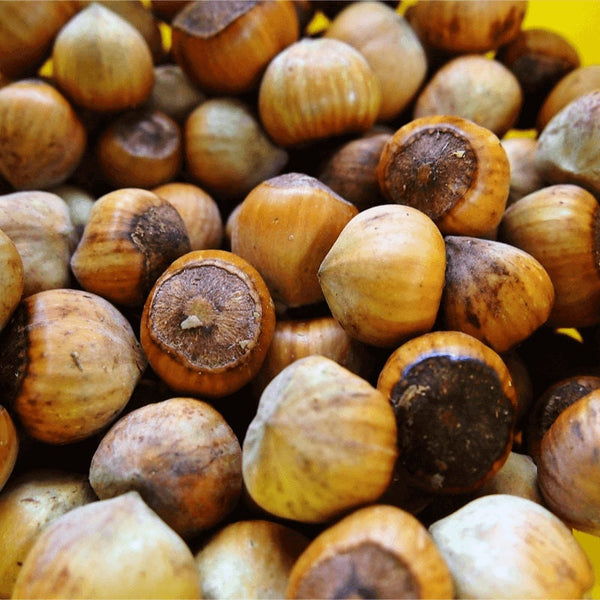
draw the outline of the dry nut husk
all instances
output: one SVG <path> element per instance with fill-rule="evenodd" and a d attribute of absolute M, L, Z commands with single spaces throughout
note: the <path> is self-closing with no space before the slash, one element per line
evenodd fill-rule
<path fill-rule="evenodd" d="M 339 235 L 319 267 L 318 274 L 323 293 L 332 314 L 352 337 L 367 344 L 383 347 L 393 347 L 410 337 L 430 330 L 434 325 L 440 304 L 444 282 L 446 264 L 445 245 L 442 235 L 432 220 L 422 212 L 412 207 L 396 205 L 380 205 L 363 211 L 351 219 Z"/>
<path fill-rule="evenodd" d="M 386 505 L 374 505 L 355 511 L 327 528 L 315 538 L 295 563 L 290 576 L 286 598 L 414 598 L 449 599 L 454 598 L 454 587 L 448 566 L 426 529 L 415 517 L 399 508 Z"/>
<path fill-rule="evenodd" d="M 1 334 L 0 341 L 0 387 L 4 401 L 28 434 L 38 440 L 53 444 L 62 444 L 84 439 L 100 431 L 115 419 L 127 403 L 146 366 L 146 360 L 129 322 L 114 306 L 104 299 L 88 292 L 72 289 L 53 289 L 30 295 L 22 301 Z"/>
<path fill-rule="evenodd" d="M 185 542 L 146 505 L 137 492 L 129 492 L 115 498 L 93 502 L 75 508 L 53 520 L 38 536 L 26 557 L 14 587 L 13 598 L 117 598 L 196 599 L 200 597 L 198 578 L 193 555 Z"/>
<path fill-rule="evenodd" d="M 448 516 L 433 523 L 428 529 L 450 568 L 459 598 L 584 598 L 594 582 L 594 575 L 589 560 L 570 530 L 557 516 L 536 502 L 515 495 L 493 494 L 473 500 Z"/>
<path fill-rule="evenodd" d="M 256 414 L 248 427 L 242 447 L 242 466 L 245 486 L 253 502 L 272 515 L 302 522 L 325 522 L 350 509 L 375 500 L 384 492 L 390 481 L 396 456 L 396 428 L 392 408 L 383 395 L 362 378 L 352 373 L 331 359 L 316 355 L 296 360 L 277 375 L 262 392 Z M 331 427 L 331 419 L 335 420 L 335 427 Z"/>
<path fill-rule="evenodd" d="M 189 539 L 221 522 L 235 507 L 240 496 L 242 484 L 240 444 L 227 422 L 217 410 L 205 402 L 191 398 L 170 398 L 161 402 L 151 403 L 129 412 L 115 423 L 102 438 L 92 458 L 89 471 L 89 481 L 99 498 L 106 499 L 131 491 L 137 491 L 148 505 L 173 529 L 185 539 Z"/>

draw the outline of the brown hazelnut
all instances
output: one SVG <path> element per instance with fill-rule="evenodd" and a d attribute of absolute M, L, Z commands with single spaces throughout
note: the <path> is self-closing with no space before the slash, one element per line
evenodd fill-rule
<path fill-rule="evenodd" d="M 84 289 L 104 297 L 110 301 L 123 306 L 141 307 L 156 279 L 172 261 L 190 250 L 190 244 L 185 225 L 179 213 L 173 205 L 148 190 L 140 188 L 121 188 L 102 196 L 94 204 L 80 240 L 71 258 L 71 269 L 76 279 Z"/>
<path fill-rule="evenodd" d="M 19 438 L 16 427 L 10 414 L 4 407 L 0 405 L 0 491 L 2 490 L 12 474 L 19 452 Z"/>
<path fill-rule="evenodd" d="M 289 0 L 262 1 L 248 0 L 238 0 L 226 2 L 210 0 L 188 2 L 172 19 L 172 57 L 199 87 L 212 95 L 231 94 L 235 95 L 251 91 L 257 86 L 266 67 L 277 54 L 298 39 L 300 33 L 298 18 L 293 2 Z"/>
<path fill-rule="evenodd" d="M 335 241 L 319 267 L 318 276 L 326 301 L 332 314 L 351 337 L 369 345 L 391 348 L 411 337 L 430 330 L 434 326 L 439 308 L 444 284 L 446 257 L 443 236 L 435 224 L 423 211 L 407 206 L 384 204 L 364 210 L 350 220 Z"/>
<path fill-rule="evenodd" d="M 347 43 L 359 50 L 367 60 L 379 82 L 381 93 L 381 101 L 377 121 L 384 121 L 396 118 L 408 107 L 425 80 L 428 67 L 425 51 L 418 37 L 406 19 L 393 8 L 382 2 L 372 2 L 364 1 L 351 3 L 337 14 L 324 32 L 324 37 L 338 39 Z"/>
<path fill-rule="evenodd" d="M 194 109 L 186 120 L 184 128 L 184 141 L 186 169 L 191 179 L 214 196 L 231 202 L 242 199 L 253 188 L 264 180 L 279 174 L 288 161 L 288 153 L 270 140 L 248 102 L 232 97 L 222 97 L 207 100 Z"/>
<path fill-rule="evenodd" d="M 102 4 L 93 2 L 81 10 L 64 25 L 55 39 L 52 55 L 54 80 L 67 96 L 76 104 L 91 110 L 100 112 L 122 110 L 140 105 L 147 100 L 152 91 L 154 78 L 153 57 L 145 39 L 133 25 Z"/>
<path fill-rule="evenodd" d="M 38 69 L 51 52 L 52 45 L 55 37 L 61 28 L 77 11 L 77 2 L 70 0 L 52 2 L 48 1 L 30 0 L 10 0 L 0 3 L 0 70 L 8 79 L 18 79 L 35 74 Z"/>
<path fill-rule="evenodd" d="M 597 201 L 593 195 L 581 187 L 570 184 L 558 184 L 540 189 L 522 198 L 507 208 L 498 229 L 498 239 L 523 250 L 538 260 L 549 275 L 555 290 L 555 299 L 548 324 L 555 327 L 584 327 L 598 323 L 600 316 L 600 274 L 597 261 L 598 225 L 599 214 Z"/>
<path fill-rule="evenodd" d="M 137 597 L 152 599 L 196 599 L 200 597 L 198 577 L 193 555 L 186 543 L 153 511 L 145 504 L 137 492 L 128 492 L 117 497 L 88 503 L 74 508 L 56 518 L 39 534 L 24 560 L 13 589 L 14 598 L 36 598 L 54 595 L 61 597 L 100 598 Z"/>
<path fill-rule="evenodd" d="M 358 212 L 356 207 L 339 196 L 317 179 L 300 173 L 286 173 L 259 183 L 244 199 L 232 227 L 231 236 L 231 248 L 233 252 L 243 257 L 259 271 L 267 284 L 274 300 L 288 307 L 295 307 L 321 302 L 324 296 L 317 275 L 320 264 L 344 227 Z"/>
<path fill-rule="evenodd" d="M 259 116 L 265 130 L 276 144 L 287 147 L 344 134 L 368 131 L 374 124 L 378 116 L 381 100 L 381 92 L 378 80 L 366 59 L 359 51 L 345 42 L 331 38 L 303 38 L 280 52 L 269 64 L 261 80 L 258 101 Z"/>
<path fill-rule="evenodd" d="M 458 597 L 495 598 L 502 597 L 525 598 L 583 598 L 592 587 L 595 578 L 589 560 L 570 529 L 552 512 L 537 502 L 511 494 L 493 494 L 474 499 L 449 515 L 430 525 L 429 532 L 451 571 Z"/>
<path fill-rule="evenodd" d="M 413 111 L 414 118 L 436 115 L 455 115 L 468 119 L 501 137 L 515 125 L 521 108 L 523 98 L 520 85 L 515 75 L 499 61 L 482 55 L 471 54 L 454 58 L 442 66 L 427 82 L 416 98 Z"/>
<path fill-rule="evenodd" d="M 0 229 L 0 261 L 3 266 L 0 276 L 0 288 L 2 291 L 0 298 L 0 331 L 4 328 L 23 296 L 25 276 L 24 271 L 23 261 L 15 244 L 11 239 L 4 231 Z"/>
<path fill-rule="evenodd" d="M 130 491 L 137 491 L 148 505 L 173 529 L 185 539 L 189 539 L 221 522 L 235 507 L 240 496 L 242 484 L 240 444 L 231 428 L 220 413 L 206 402 L 192 398 L 174 397 L 137 408 L 120 418 L 103 436 L 91 460 L 89 472 L 90 484 L 100 499 L 112 498 Z"/>
<path fill-rule="evenodd" d="M 385 144 L 391 137 L 393 131 L 368 133 L 344 143 L 334 150 L 321 167 L 317 175 L 318 179 L 346 200 L 353 203 L 360 211 L 385 202 L 381 192 L 377 175 L 377 169 L 381 153 Z"/>
<path fill-rule="evenodd" d="M 406 474 L 407 482 L 420 489 L 439 494 L 472 492 L 494 475 L 505 462 L 512 447 L 517 405 L 516 394 L 508 368 L 499 355 L 478 339 L 460 331 L 435 331 L 412 338 L 393 351 L 380 372 L 377 387 L 388 399 L 394 409 L 398 430 L 399 462 Z"/>
<path fill-rule="evenodd" d="M 172 119 L 164 113 L 156 110 L 132 110 L 121 114 L 108 124 L 99 135 L 96 150 L 98 165 L 109 184 L 115 188 L 135 187 L 142 188 L 150 188 L 174 180 L 180 173 L 183 163 L 183 136 L 180 126 Z"/>
<path fill-rule="evenodd" d="M 520 129 L 526 129 L 535 128 L 538 114 L 542 104 L 554 86 L 568 73 L 580 66 L 579 54 L 576 48 L 564 37 L 560 33 L 543 28 L 522 29 L 518 35 L 509 42 L 499 48 L 495 55 L 496 59 L 507 67 L 517 78 L 523 94 L 523 103 L 515 126 Z"/>
<path fill-rule="evenodd" d="M 221 248 L 224 234 L 224 227 L 220 209 L 217 203 L 209 194 L 199 187 L 190 183 L 177 181 L 163 184 L 150 190 L 157 195 L 171 203 L 177 210 L 184 221 L 190 242 L 190 250 L 213 249 Z"/>
<path fill-rule="evenodd" d="M 51 444 L 62 444 L 82 440 L 100 431 L 113 421 L 125 407 L 135 386 L 146 366 L 146 360 L 129 322 L 113 305 L 99 296 L 75 289 L 54 289 L 36 293 L 24 298 L 1 333 L 0 354 L 0 387 L 4 401 L 25 431 L 33 438 Z"/>
<path fill-rule="evenodd" d="M 200 578 L 202 597 L 228 599 L 234 600 L 258 598 L 269 599 L 285 598 L 289 574 L 298 557 L 310 541 L 308 537 L 289 526 L 271 520 L 261 519 L 235 521 L 223 526 L 207 539 L 195 553 L 195 560 Z"/>
<path fill-rule="evenodd" d="M 535 159 L 536 168 L 542 178 L 549 184 L 569 183 L 578 185 L 587 189 L 596 196 L 600 195 L 600 155 L 597 142 L 600 129 L 600 88 L 594 91 L 577 97 L 554 116 L 539 135 Z"/>
<path fill-rule="evenodd" d="M 238 390 L 251 381 L 260 368 L 272 338 L 275 325 L 275 308 L 266 284 L 256 269 L 240 256 L 224 250 L 210 249 L 189 252 L 173 262 L 156 281 L 145 302 L 140 325 L 140 340 L 151 367 L 168 386 L 180 394 L 214 398 L 226 396 Z"/>
<path fill-rule="evenodd" d="M 510 183 L 510 170 L 507 156 L 498 138 L 492 131 L 460 116 L 444 115 L 433 115 L 415 119 L 400 127 L 385 145 L 381 153 L 378 168 L 378 178 L 382 193 L 389 202 L 411 206 L 422 211 L 432 219 L 444 234 L 464 235 L 486 237 L 492 234 L 502 218 L 508 196 Z"/>
<path fill-rule="evenodd" d="M 440 317 L 446 329 L 462 331 L 479 339 L 501 354 L 506 352 L 527 338 L 548 320 L 554 301 L 555 294 L 551 278 L 538 260 L 523 250 L 499 241 L 474 238 L 467 236 L 446 236 L 446 277 L 440 311 Z"/>
<path fill-rule="evenodd" d="M 4 545 L 0 561 L 0 597 L 10 598 L 17 577 L 26 555 L 39 534 L 52 520 L 78 506 L 97 500 L 96 496 L 88 482 L 87 474 L 57 469 L 40 469 L 36 468 L 19 473 L 8 483 L 0 496 L 0 532 Z"/>
<path fill-rule="evenodd" d="M 535 165 L 535 157 L 537 146 L 537 139 L 532 137 L 505 137 L 500 141 L 507 155 L 510 167 L 510 182 L 509 195 L 507 201 L 507 206 L 526 195 L 544 187 L 545 183 L 538 171 Z"/>
<path fill-rule="evenodd" d="M 568 104 L 573 100 L 580 96 L 588 93 L 600 88 L 600 64 L 593 64 L 580 66 L 562 77 L 555 85 L 546 97 L 539 111 L 537 119 L 537 129 L 541 132 L 555 114 L 562 110 Z"/>
<path fill-rule="evenodd" d="M 423 598 L 454 599 L 454 586 L 450 572 L 445 560 L 424 525 L 409 513 L 397 507 L 376 504 L 356 510 L 328 527 L 315 538 L 297 560 L 290 575 L 286 598 L 337 598 L 342 597 Z"/>
<path fill-rule="evenodd" d="M 62 183 L 75 171 L 83 156 L 87 141 L 87 133 L 81 121 L 66 98 L 50 84 L 38 79 L 18 80 L 0 89 L 0 172 L 15 189 L 42 190 Z"/>
<path fill-rule="evenodd" d="M 450 54 L 485 53 L 495 49 L 515 38 L 520 31 L 528 4 L 527 0 L 497 0 L 492 2 L 485 0 L 473 0 L 466 2 L 462 0 L 420 0 L 411 8 L 409 21 L 424 42 L 434 48 Z"/>
<path fill-rule="evenodd" d="M 397 454 L 395 421 L 392 408 L 384 395 L 365 380 L 330 359 L 319 354 L 298 359 L 283 369 L 267 386 L 261 395 L 256 413 L 247 429 L 242 446 L 242 465 L 245 488 L 253 501 L 266 512 L 274 516 L 306 523 L 321 523 L 329 521 L 356 507 L 376 501 L 389 485 Z"/>
<path fill-rule="evenodd" d="M 77 234 L 71 219 L 67 204 L 61 197 L 51 192 L 39 191 L 19 191 L 0 196 L 0 228 L 13 242 L 21 259 L 23 268 L 23 297 L 45 290 L 70 286 L 71 280 L 69 262 L 77 240 Z"/>

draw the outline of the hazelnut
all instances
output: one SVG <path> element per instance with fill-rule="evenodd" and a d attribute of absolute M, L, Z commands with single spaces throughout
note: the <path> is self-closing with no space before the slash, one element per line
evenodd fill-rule
<path fill-rule="evenodd" d="M 424 212 L 408 206 L 384 204 L 364 210 L 351 219 L 341 232 L 324 258 L 318 270 L 318 276 L 324 296 L 331 313 L 351 337 L 369 345 L 391 348 L 412 336 L 428 331 L 434 326 L 439 308 L 444 284 L 446 257 L 443 236 L 432 220 Z"/>
<path fill-rule="evenodd" d="M 498 1 L 474 0 L 467 2 L 460 0 L 420 0 L 411 7 L 409 21 L 420 37 L 427 45 L 450 54 L 484 53 L 494 50 L 512 40 L 519 34 L 528 4 L 527 0 L 502 0 Z"/>
<path fill-rule="evenodd" d="M 510 180 L 509 195 L 507 201 L 508 206 L 524 196 L 544 187 L 545 183 L 537 169 L 535 163 L 535 156 L 537 148 L 537 138 L 529 137 L 505 137 L 500 141 L 506 153 L 510 167 Z"/>
<path fill-rule="evenodd" d="M 495 598 L 583 598 L 593 585 L 594 577 L 588 558 L 568 527 L 555 515 L 542 505 L 526 498 L 508 494 L 493 494 L 474 499 L 454 512 L 430 525 L 429 532 L 451 571 L 458 597 Z"/>
<path fill-rule="evenodd" d="M 300 173 L 286 173 L 279 176 L 265 180 L 250 191 L 242 203 L 231 230 L 231 250 L 252 264 L 262 275 L 274 300 L 288 307 L 295 307 L 321 302 L 323 294 L 317 275 L 320 264 L 344 227 L 358 212 L 356 207 L 339 196 L 317 179 Z"/>
<path fill-rule="evenodd" d="M 225 525 L 212 534 L 195 553 L 195 560 L 200 579 L 202 598 L 239 599 L 245 598 L 280 599 L 285 597 L 289 575 L 294 563 L 310 541 L 308 537 L 289 526 L 271 520 L 261 519 L 241 520 Z"/>
<path fill-rule="evenodd" d="M 69 287 L 71 280 L 69 262 L 77 240 L 77 234 L 71 219 L 67 204 L 61 197 L 51 192 L 39 191 L 19 191 L 0 196 L 0 229 L 12 240 L 21 259 L 23 270 L 23 297 L 49 289 Z"/>
<path fill-rule="evenodd" d="M 498 353 L 506 352 L 530 336 L 533 332 L 547 321 L 553 306 L 555 293 L 551 278 L 538 260 L 526 252 L 509 244 L 466 236 L 446 236 L 446 275 L 440 315 L 446 329 L 463 331 L 483 341 Z"/>
<path fill-rule="evenodd" d="M 507 208 L 498 229 L 498 239 L 523 250 L 538 260 L 549 275 L 555 290 L 555 299 L 548 324 L 555 327 L 584 327 L 598 323 L 600 316 L 600 275 L 597 264 L 598 203 L 593 195 L 577 185 L 567 184 L 558 184 L 540 189 L 522 198 Z"/>
<path fill-rule="evenodd" d="M 177 210 L 184 221 L 190 242 L 190 250 L 216 249 L 221 247 L 224 235 L 224 226 L 219 206 L 215 200 L 200 187 L 190 183 L 176 181 L 157 186 L 150 191 L 171 203 Z"/>
<path fill-rule="evenodd" d="M 59 87 L 75 104 L 93 111 L 103 112 L 122 110 L 140 105 L 150 96 L 154 84 L 153 57 L 145 39 L 133 25 L 100 3 L 92 2 L 76 14 L 64 25 L 55 39 L 52 53 L 53 77 Z"/>
<path fill-rule="evenodd" d="M 181 394 L 214 398 L 226 396 L 238 390 L 251 381 L 261 367 L 273 335 L 275 324 L 275 308 L 266 284 L 256 269 L 240 256 L 225 250 L 211 249 L 188 252 L 169 265 L 155 283 L 144 304 L 140 327 L 140 341 L 152 368 L 170 388 Z"/>
<path fill-rule="evenodd" d="M 448 566 L 424 525 L 408 512 L 396 507 L 376 504 L 356 510 L 324 530 L 313 540 L 296 561 L 290 575 L 286 598 L 350 598 L 354 597 L 385 598 L 428 598 L 449 599 L 454 598 L 454 586 Z"/>
<path fill-rule="evenodd" d="M 592 92 L 577 97 L 554 116 L 539 135 L 535 158 L 536 168 L 542 178 L 549 184 L 569 183 L 578 185 L 587 189 L 593 194 L 600 195 L 600 156 L 597 143 L 600 126 L 600 88 Z"/>
<path fill-rule="evenodd" d="M 0 386 L 4 402 L 26 432 L 35 439 L 51 444 L 62 444 L 82 440 L 100 431 L 113 421 L 125 407 L 146 366 L 146 359 L 129 323 L 123 315 L 105 299 L 87 292 L 73 289 L 51 289 L 33 294 L 23 299 L 0 335 Z"/>
<path fill-rule="evenodd" d="M 0 297 L 0 331 L 3 329 L 21 300 L 23 296 L 25 276 L 23 262 L 16 246 L 9 236 L 0 229 L 0 260 L 4 268 L 0 273 L 0 289 L 2 289 L 2 294 Z"/>
<path fill-rule="evenodd" d="M 0 3 L 0 70 L 8 79 L 18 79 L 34 75 L 50 53 L 54 39 L 61 28 L 77 11 L 77 2 L 70 0 L 55 2 L 32 0 L 9 0 Z"/>
<path fill-rule="evenodd" d="M 238 98 L 224 97 L 207 100 L 194 109 L 186 120 L 184 128 L 184 145 L 186 169 L 191 179 L 216 197 L 229 202 L 240 200 L 253 188 L 264 180 L 279 174 L 288 161 L 288 153 L 270 140 L 257 117 L 247 102 Z"/>
<path fill-rule="evenodd" d="M 74 508 L 56 518 L 39 534 L 24 560 L 13 589 L 13 598 L 36 598 L 54 596 L 76 598 L 123 598 L 127 597 L 193 599 L 199 598 L 199 583 L 193 555 L 185 542 L 146 505 L 137 492 L 129 492 L 114 498 L 92 502 Z"/>
<path fill-rule="evenodd" d="M 509 370 L 499 355 L 483 342 L 463 332 L 439 330 L 414 337 L 398 347 L 388 358 L 379 375 L 377 387 L 388 399 L 394 409 L 398 430 L 399 462 L 405 472 L 408 483 L 427 492 L 456 494 L 474 491 L 495 474 L 505 462 L 512 447 L 517 405 L 516 394 Z"/>
<path fill-rule="evenodd" d="M 251 91 L 257 87 L 267 65 L 278 53 L 297 40 L 300 32 L 298 18 L 293 2 L 289 0 L 262 1 L 248 0 L 238 0 L 226 2 L 210 0 L 188 2 L 172 19 L 172 54 L 175 61 L 201 89 L 212 95 L 227 94 L 237 95 Z"/>
<path fill-rule="evenodd" d="M 0 89 L 0 172 L 15 189 L 42 190 L 65 182 L 78 166 L 83 157 L 87 140 L 87 133 L 81 121 L 66 98 L 50 84 L 38 79 L 24 79 L 6 85 Z"/>
<path fill-rule="evenodd" d="M 71 268 L 76 279 L 84 289 L 104 297 L 111 302 L 124 306 L 141 307 L 157 278 L 172 261 L 190 250 L 190 244 L 185 225 L 179 213 L 173 205 L 148 190 L 140 188 L 121 188 L 104 195 L 94 203 L 82 236 L 71 258 Z"/>
<path fill-rule="evenodd" d="M 281 146 L 288 147 L 343 134 L 365 132 L 373 126 L 378 116 L 381 100 L 381 92 L 378 80 L 366 59 L 359 51 L 345 42 L 332 38 L 303 38 L 281 51 L 269 64 L 261 80 L 258 99 L 259 116 L 265 130 L 275 143 Z"/>
<path fill-rule="evenodd" d="M 523 97 L 519 83 L 515 75 L 499 61 L 482 55 L 472 54 L 457 57 L 449 61 L 433 74 L 416 98 L 412 117 L 417 118 L 436 115 L 455 115 L 469 120 L 501 137 L 515 125 L 521 108 Z"/>
<path fill-rule="evenodd" d="M 536 124 L 538 131 L 542 131 L 553 116 L 561 110 L 573 100 L 580 96 L 591 92 L 600 87 L 600 64 L 592 64 L 590 65 L 583 65 L 575 69 L 562 77 L 555 85 L 546 97 L 539 111 Z"/>
<path fill-rule="evenodd" d="M 183 136 L 180 126 L 163 112 L 156 110 L 131 110 L 117 117 L 100 133 L 96 149 L 98 164 L 107 182 L 115 188 L 135 187 L 142 188 L 150 188 L 174 180 L 180 173 L 183 162 Z"/>
<path fill-rule="evenodd" d="M 90 484 L 100 499 L 112 498 L 130 491 L 137 491 L 148 505 L 173 529 L 185 539 L 189 539 L 221 522 L 235 507 L 240 496 L 242 484 L 240 443 L 221 414 L 209 404 L 197 399 L 176 397 L 145 405 L 129 412 L 118 420 L 103 436 L 91 460 L 89 472 Z"/>
<path fill-rule="evenodd" d="M 3 551 L 0 557 L 0 597 L 10 598 L 20 569 L 28 552 L 38 536 L 51 521 L 74 508 L 98 500 L 90 485 L 86 474 L 58 469 L 42 469 L 36 468 L 21 472 L 9 481 L 0 496 L 0 535 L 3 541 Z"/>
<path fill-rule="evenodd" d="M 505 208 L 510 186 L 510 170 L 507 156 L 498 138 L 492 131 L 460 116 L 444 115 L 433 115 L 415 119 L 400 127 L 385 145 L 381 153 L 378 168 L 378 177 L 381 190 L 388 202 L 411 206 L 420 210 L 430 217 L 444 234 L 466 235 L 480 237 L 490 236 L 500 222 Z"/>
<path fill-rule="evenodd" d="M 543 28 L 522 29 L 518 35 L 509 42 L 499 48 L 495 55 L 496 59 L 507 67 L 516 76 L 523 94 L 523 103 L 516 125 L 520 129 L 526 129 L 535 128 L 538 114 L 542 104 L 554 86 L 568 73 L 580 66 L 580 59 L 577 49 L 564 37 L 559 33 Z"/>
<path fill-rule="evenodd" d="M 396 118 L 406 109 L 415 96 L 425 80 L 428 66 L 425 51 L 418 37 L 406 19 L 390 6 L 382 2 L 370 2 L 365 1 L 351 3 L 337 14 L 324 32 L 324 37 L 337 39 L 345 42 L 359 50 L 367 60 L 379 83 L 381 91 L 381 101 L 377 121 L 384 121 Z"/>
<path fill-rule="evenodd" d="M 6 408 L 0 405 L 0 490 L 2 490 L 12 474 L 19 452 L 19 437 L 13 420 Z"/>
<path fill-rule="evenodd" d="M 376 501 L 389 485 L 397 453 L 395 420 L 392 409 L 385 397 L 365 380 L 325 356 L 314 355 L 298 359 L 283 369 L 267 386 L 261 395 L 256 413 L 249 425 L 242 446 L 242 466 L 245 488 L 253 501 L 266 512 L 277 517 L 308 523 L 328 522 L 353 508 Z M 331 427 L 331 419 L 335 420 L 335 427 Z"/>

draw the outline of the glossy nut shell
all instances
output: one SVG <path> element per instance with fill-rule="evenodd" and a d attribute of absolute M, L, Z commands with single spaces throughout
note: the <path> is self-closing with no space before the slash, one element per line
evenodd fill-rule
<path fill-rule="evenodd" d="M 305 38 L 284 49 L 270 62 L 260 83 L 258 105 L 260 118 L 266 131 L 277 145 L 290 146 L 348 133 L 366 131 L 375 123 L 381 102 L 381 94 L 378 82 L 369 64 L 360 52 L 345 42 L 333 39 L 317 39 Z"/>

